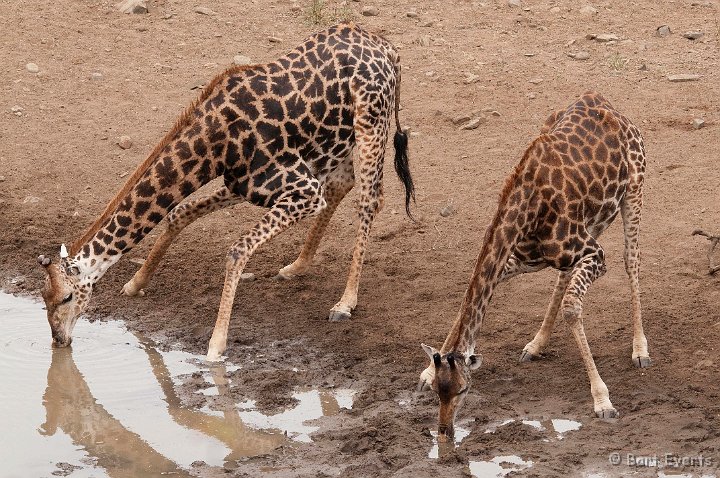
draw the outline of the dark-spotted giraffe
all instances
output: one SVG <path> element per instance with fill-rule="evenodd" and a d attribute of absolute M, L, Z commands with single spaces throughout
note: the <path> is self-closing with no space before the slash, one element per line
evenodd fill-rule
<path fill-rule="evenodd" d="M 101 215 L 62 256 L 59 265 L 42 255 L 39 260 L 48 273 L 43 293 L 54 342 L 60 346 L 69 345 L 74 324 L 87 305 L 95 283 L 167 215 L 169 229 L 159 238 L 142 269 L 122 288 L 127 295 L 139 295 L 148 282 L 164 252 L 182 228 L 200 216 L 244 200 L 270 209 L 255 226 L 231 247 L 227 255 L 226 276 L 216 324 L 209 344 L 208 359 L 217 361 L 225 350 L 228 326 L 239 276 L 252 253 L 261 245 L 305 217 L 318 216 L 297 260 L 279 272 L 286 278 L 305 272 L 335 208 L 357 181 L 360 189 L 359 206 L 360 223 L 345 293 L 330 313 L 330 320 L 347 319 L 356 305 L 360 272 L 372 222 L 383 205 L 382 180 L 385 148 L 393 110 L 396 118 L 395 167 L 404 185 L 407 214 L 414 189 L 408 166 L 406 134 L 401 131 L 398 118 L 400 75 L 399 54 L 388 41 L 353 24 L 341 24 L 312 36 L 282 58 L 268 64 L 232 67 L 213 79 L 131 177 Z M 209 196 L 181 204 L 181 200 L 218 175 L 224 178 L 224 185 Z"/>
<path fill-rule="evenodd" d="M 617 413 L 610 401 L 607 388 L 596 369 L 584 331 L 582 319 L 582 303 L 589 286 L 606 272 L 605 258 L 598 238 L 620 212 L 623 220 L 625 236 L 625 267 L 630 280 L 634 334 L 632 360 L 637 367 L 648 367 L 650 360 L 641 319 L 639 280 L 639 231 L 645 161 L 644 145 L 639 130 L 598 93 L 588 92 L 566 109 L 556 112 L 546 122 L 539 137 L 532 142 L 508 179 L 501 194 L 496 214 L 489 226 L 457 319 L 440 350 L 422 344 L 431 361 L 430 366 L 421 374 L 420 389 L 432 388 L 440 397 L 439 436 L 452 437 L 454 417 L 468 391 L 471 371 L 480 365 L 481 357 L 474 354 L 477 336 L 496 285 L 518 274 L 553 267 L 560 271 L 556 287 L 542 325 L 536 336 L 524 349 L 520 361 L 527 361 L 538 356 L 547 343 L 558 311 L 570 325 L 589 376 L 595 411 L 599 417 L 617 417 Z"/>

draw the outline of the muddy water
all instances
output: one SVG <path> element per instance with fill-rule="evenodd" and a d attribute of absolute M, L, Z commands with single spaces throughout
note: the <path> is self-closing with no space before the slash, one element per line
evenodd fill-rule
<path fill-rule="evenodd" d="M 244 457 L 267 453 L 290 441 L 309 442 L 316 428 L 307 422 L 352 406 L 352 392 L 307 390 L 296 392 L 297 406 L 274 415 L 265 415 L 256 409 L 251 401 L 230 405 L 224 410 L 197 410 L 184 407 L 175 391 L 181 376 L 198 372 L 209 382 L 205 394 L 226 395 L 229 383 L 225 373 L 239 368 L 230 364 L 207 364 L 198 356 L 179 351 L 162 352 L 156 348 L 151 340 L 127 331 L 120 322 L 77 322 L 72 348 L 52 349 L 45 313 L 37 303 L 0 293 L 0 421 L 5 432 L 0 435 L 0 457 L 3 477 L 50 476 L 54 473 L 74 477 L 123 477 L 188 476 L 193 462 L 202 461 L 212 466 L 219 466 Z"/>

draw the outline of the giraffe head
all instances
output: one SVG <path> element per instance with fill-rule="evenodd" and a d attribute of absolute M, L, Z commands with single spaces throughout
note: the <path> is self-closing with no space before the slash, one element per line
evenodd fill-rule
<path fill-rule="evenodd" d="M 60 252 L 60 264 L 53 263 L 52 259 L 42 255 L 38 257 L 38 263 L 45 269 L 46 275 L 45 283 L 41 291 L 45 304 L 54 346 L 63 347 L 70 345 L 72 331 L 79 316 L 86 308 L 93 288 L 88 284 L 84 284 L 80 279 L 80 270 L 68 257 L 64 244 Z"/>
<path fill-rule="evenodd" d="M 431 389 L 438 394 L 440 401 L 438 428 L 438 442 L 452 440 L 454 434 L 454 420 L 457 412 L 461 406 L 470 387 L 470 372 L 479 367 L 482 361 L 482 356 L 473 354 L 470 350 L 465 354 L 454 351 L 444 354 L 430 346 L 422 344 L 423 348 L 431 360 L 431 365 L 422 372 L 418 386 L 418 390 L 426 390 Z"/>

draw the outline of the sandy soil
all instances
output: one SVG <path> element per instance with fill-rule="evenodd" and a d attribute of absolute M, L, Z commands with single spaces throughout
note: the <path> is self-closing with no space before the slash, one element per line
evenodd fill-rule
<path fill-rule="evenodd" d="M 350 323 L 328 323 L 325 316 L 343 290 L 355 229 L 352 197 L 339 208 L 310 275 L 293 282 L 274 282 L 271 277 L 298 252 L 308 225 L 288 231 L 258 252 L 247 268 L 259 278 L 242 284 L 237 295 L 227 356 L 248 366 L 232 377 L 236 396 L 256 399 L 268 410 L 286 405 L 295 386 L 350 387 L 359 390 L 354 409 L 327 422 L 314 444 L 248 460 L 227 474 L 254 477 L 261 471 L 273 476 L 463 476 L 467 460 L 517 453 L 536 464 L 517 476 L 571 476 L 599 469 L 609 476 L 651 476 L 654 470 L 608 466 L 609 453 L 712 455 L 720 465 L 720 394 L 716 355 L 720 337 L 720 277 L 707 276 L 706 241 L 689 236 L 694 228 L 720 231 L 720 67 L 720 15 L 717 1 L 595 2 L 596 16 L 580 13 L 581 2 L 527 2 L 527 8 L 510 7 L 505 1 L 374 1 L 381 15 L 363 18 L 358 12 L 367 2 L 348 4 L 362 25 L 383 33 L 400 48 L 404 67 L 401 122 L 412 128 L 411 165 L 417 184 L 416 225 L 403 216 L 401 187 L 393 174 L 386 174 L 386 208 L 375 224 L 357 310 Z M 242 53 L 259 62 L 271 60 L 320 27 L 312 25 L 285 0 L 207 2 L 217 15 L 199 15 L 187 1 L 153 1 L 149 15 L 122 15 L 108 2 L 6 1 L 0 16 L 0 118 L 0 270 L 6 290 L 37 292 L 42 276 L 34 257 L 55 252 L 60 242 L 70 242 L 88 225 L 197 93 L 196 89 Z M 587 377 L 567 326 L 560 324 L 544 361 L 520 365 L 516 358 L 537 329 L 554 284 L 554 272 L 546 271 L 513 280 L 498 290 L 478 346 L 485 359 L 460 418 L 472 432 L 455 452 L 437 461 L 427 460 L 436 413 L 436 398 L 411 392 L 426 361 L 419 342 L 440 345 L 455 316 L 502 181 L 547 116 L 587 89 L 598 89 L 644 133 L 649 158 L 642 240 L 643 311 L 654 367 L 640 372 L 630 362 L 632 330 L 619 222 L 602 237 L 610 271 L 591 290 L 586 303 L 586 329 L 600 372 L 622 417 L 613 423 L 594 420 Z M 171 250 L 143 300 L 120 297 L 117 292 L 138 266 L 127 259 L 144 257 L 157 232 L 104 276 L 93 299 L 92 316 L 127 318 L 129 328 L 158 335 L 193 352 L 205 352 L 222 286 L 225 250 L 262 212 L 242 204 L 192 224 Z M 522 418 L 579 418 L 585 425 L 569 439 L 544 441 L 544 435 L 518 425 L 483 434 L 488 421 Z M 460 131 L 450 120 L 461 113 L 499 111 L 473 131 Z M 699 73 L 699 82 L 670 83 L 667 74 Z M 615 33 L 620 41 L 603 44 L 585 37 L 597 33 Z M 124 151 L 115 144 L 120 135 L 132 136 L 134 147 Z M 666 23 L 674 32 L 667 38 L 656 37 L 655 29 Z M 699 41 L 682 38 L 689 29 L 705 32 Z M 567 54 L 588 51 L 590 59 L 580 62 Z M 704 118 L 705 128 L 693 130 L 692 118 Z M 451 202 L 454 213 L 444 218 L 438 212 Z M 37 75 L 26 71 L 28 61 L 40 66 Z M 469 72 L 479 76 L 476 82 L 464 82 Z"/>

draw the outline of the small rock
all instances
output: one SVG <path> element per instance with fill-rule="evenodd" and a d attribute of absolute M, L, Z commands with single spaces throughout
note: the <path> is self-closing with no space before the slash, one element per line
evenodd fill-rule
<path fill-rule="evenodd" d="M 699 361 L 696 363 L 696 368 L 700 368 L 713 367 L 714 363 L 712 360 L 708 359 L 704 359 Z"/>
<path fill-rule="evenodd" d="M 689 31 L 685 33 L 684 32 L 683 37 L 692 40 L 696 40 L 704 36 L 704 33 L 699 31 Z"/>
<path fill-rule="evenodd" d="M 90 77 L 91 80 L 95 81 L 99 81 L 103 79 L 103 77 L 102 73 L 98 72 L 93 72 Z"/>
<path fill-rule="evenodd" d="M 555 6 L 551 8 L 550 7 L 549 11 L 554 14 L 557 14 L 561 12 L 561 8 L 557 6 Z"/>
<path fill-rule="evenodd" d="M 211 15 L 216 15 L 216 12 L 215 12 L 209 8 L 201 6 L 197 6 L 199 7 L 195 7 L 194 12 L 199 14 L 213 16 Z"/>
<path fill-rule="evenodd" d="M 4 175 L 0 175 L 0 182 L 2 182 L 6 181 L 6 177 Z"/>
<path fill-rule="evenodd" d="M 521 0 L 508 0 L 507 3 L 508 6 L 513 7 L 521 7 Z"/>
<path fill-rule="evenodd" d="M 410 18 L 416 18 L 418 17 L 418 13 L 415 11 L 408 11 L 407 13 L 406 11 L 406 16 Z"/>
<path fill-rule="evenodd" d="M 501 113 L 495 110 L 494 110 L 490 112 L 491 115 L 496 117 L 500 117 L 501 115 Z"/>
<path fill-rule="evenodd" d="M 380 12 L 378 8 L 374 6 L 367 6 L 362 8 L 361 13 L 364 16 L 378 16 Z"/>
<path fill-rule="evenodd" d="M 119 11 L 126 14 L 148 14 L 148 9 L 145 0 L 124 0 L 116 5 Z"/>
<path fill-rule="evenodd" d="M 418 44 L 419 42 L 420 46 L 427 47 L 431 45 L 431 40 L 429 36 L 423 36 L 418 39 Z"/>
<path fill-rule="evenodd" d="M 118 146 L 122 149 L 127 149 L 131 148 L 133 143 L 132 142 L 131 138 L 128 136 L 121 136 L 117 142 Z"/>
<path fill-rule="evenodd" d="M 705 122 L 703 119 L 699 118 L 695 118 L 694 120 L 693 118 L 693 128 L 697 130 L 702 128 L 705 126 Z"/>
<path fill-rule="evenodd" d="M 456 210 L 453 204 L 453 200 L 450 200 L 439 212 L 440 216 L 443 217 L 448 217 L 454 213 L 456 212 Z"/>
<path fill-rule="evenodd" d="M 428 28 L 433 26 L 434 24 L 435 26 L 435 20 L 429 20 L 419 24 L 420 27 Z"/>
<path fill-rule="evenodd" d="M 292 12 L 296 12 L 296 13 L 301 11 L 302 9 L 302 7 L 301 6 L 297 4 L 293 4 L 290 8 L 291 13 Z"/>
<path fill-rule="evenodd" d="M 529 82 L 529 83 L 537 85 L 544 81 L 543 80 L 542 78 L 536 78 L 528 80 Z"/>
<path fill-rule="evenodd" d="M 526 94 L 526 97 L 529 99 L 535 99 L 536 97 L 536 93 L 531 92 L 531 93 Z"/>
<path fill-rule="evenodd" d="M 453 117 L 451 120 L 454 125 L 458 125 L 470 121 L 472 118 L 472 116 L 468 114 L 460 114 L 460 115 Z"/>
<path fill-rule="evenodd" d="M 252 60 L 248 57 L 243 55 L 237 55 L 233 57 L 233 63 L 237 65 L 246 65 L 251 64 Z"/>
<path fill-rule="evenodd" d="M 256 277 L 254 273 L 242 273 L 240 276 L 240 280 L 243 281 L 253 281 L 257 278 Z"/>
<path fill-rule="evenodd" d="M 667 25 L 660 25 L 656 30 L 656 35 L 659 37 L 667 37 L 671 34 L 671 30 L 669 26 Z"/>
<path fill-rule="evenodd" d="M 568 53 L 568 56 L 576 60 L 582 61 L 590 58 L 590 54 L 588 52 L 584 51 L 577 51 L 579 52 L 572 53 Z"/>
<path fill-rule="evenodd" d="M 128 176 L 129 172 L 127 171 L 125 171 L 119 174 L 119 178 L 123 178 L 127 176 Z"/>
<path fill-rule="evenodd" d="M 37 73 L 40 71 L 38 65 L 34 63 L 27 63 L 26 66 L 27 71 L 31 73 Z"/>
<path fill-rule="evenodd" d="M 23 204 L 28 204 L 37 203 L 41 200 L 40 199 L 39 197 L 31 196 L 26 196 L 23 201 Z"/>
<path fill-rule="evenodd" d="M 281 43 L 282 41 L 282 39 L 278 37 L 270 36 L 268 36 L 267 39 L 270 43 Z"/>
<path fill-rule="evenodd" d="M 17 116 L 22 116 L 23 114 L 24 109 L 21 107 L 16 105 L 12 107 L 11 106 L 10 112 Z"/>
<path fill-rule="evenodd" d="M 480 76 L 469 72 L 463 82 L 467 85 L 475 83 L 481 80 Z"/>
<path fill-rule="evenodd" d="M 176 15 L 173 13 L 168 13 L 162 16 L 163 21 L 164 20 L 168 20 L 174 17 Z"/>
<path fill-rule="evenodd" d="M 668 75 L 667 78 L 670 82 L 683 82 L 696 81 L 700 79 L 700 75 L 694 74 L 676 74 L 674 75 Z"/>
<path fill-rule="evenodd" d="M 479 116 L 471 120 L 459 128 L 461 130 L 472 130 L 478 128 L 480 124 L 481 124 L 487 121 L 487 120 L 488 119 L 483 116 Z"/>
<path fill-rule="evenodd" d="M 618 41 L 619 37 L 613 34 L 604 33 L 604 34 L 593 35 L 592 34 L 590 39 L 593 39 L 598 42 L 603 42 Z"/>
<path fill-rule="evenodd" d="M 581 14 L 590 16 L 595 15 L 599 12 L 598 11 L 597 9 L 589 5 L 585 5 L 587 6 L 582 7 L 579 11 Z"/>

